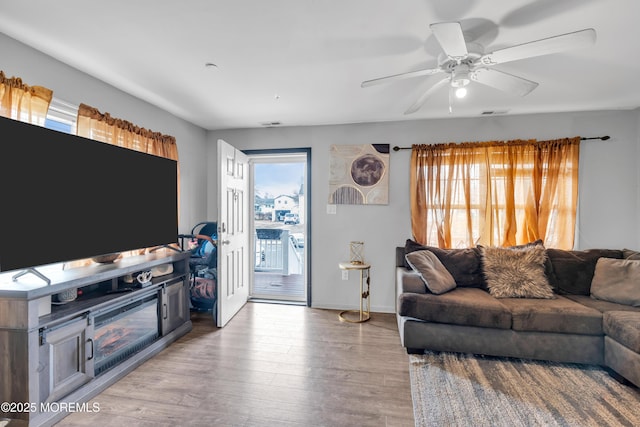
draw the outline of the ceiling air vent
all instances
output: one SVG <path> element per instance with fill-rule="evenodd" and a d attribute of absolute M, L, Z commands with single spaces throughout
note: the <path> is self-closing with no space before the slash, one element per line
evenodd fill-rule
<path fill-rule="evenodd" d="M 485 111 L 481 112 L 481 115 L 485 116 L 492 115 L 502 115 L 507 114 L 508 110 L 488 110 L 490 111 Z"/>

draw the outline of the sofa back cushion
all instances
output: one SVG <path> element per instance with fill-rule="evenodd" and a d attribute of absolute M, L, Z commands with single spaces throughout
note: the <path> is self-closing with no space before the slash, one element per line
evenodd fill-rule
<path fill-rule="evenodd" d="M 597 299 L 603 300 L 615 303 L 640 307 L 640 260 L 600 258 L 597 262 L 591 288 L 591 296 Z"/>
<path fill-rule="evenodd" d="M 626 248 L 622 250 L 623 256 L 624 259 L 635 260 L 640 260 L 640 251 L 631 250 Z"/>
<path fill-rule="evenodd" d="M 620 259 L 623 257 L 622 250 L 604 249 L 592 249 L 581 251 L 576 251 L 547 248 L 547 253 L 551 266 L 551 270 L 547 273 L 551 284 L 559 294 L 590 295 L 591 284 L 594 274 L 596 263 L 600 257 Z"/>

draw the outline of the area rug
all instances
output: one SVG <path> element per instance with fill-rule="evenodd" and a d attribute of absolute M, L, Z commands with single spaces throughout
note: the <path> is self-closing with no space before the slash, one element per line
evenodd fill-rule
<path fill-rule="evenodd" d="M 416 427 L 429 426 L 509 426 L 640 426 L 640 391 L 636 388 L 620 384 L 603 369 L 597 366 L 475 356 L 452 353 L 427 352 L 423 355 L 410 355 L 410 377 Z"/>

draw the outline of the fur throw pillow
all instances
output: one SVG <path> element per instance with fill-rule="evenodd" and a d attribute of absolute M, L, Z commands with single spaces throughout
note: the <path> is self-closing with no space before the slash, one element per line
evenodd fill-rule
<path fill-rule="evenodd" d="M 481 247 L 482 269 L 491 295 L 497 298 L 534 298 L 551 299 L 556 298 L 545 274 L 546 251 L 543 246 L 535 246 L 519 249 L 491 247 Z"/>

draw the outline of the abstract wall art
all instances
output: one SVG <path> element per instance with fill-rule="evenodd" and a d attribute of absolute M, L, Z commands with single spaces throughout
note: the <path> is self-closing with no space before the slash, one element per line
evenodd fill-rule
<path fill-rule="evenodd" d="M 384 205 L 388 204 L 389 174 L 389 144 L 366 144 L 362 145 L 331 145 L 330 154 L 329 204 L 379 204 Z"/>

